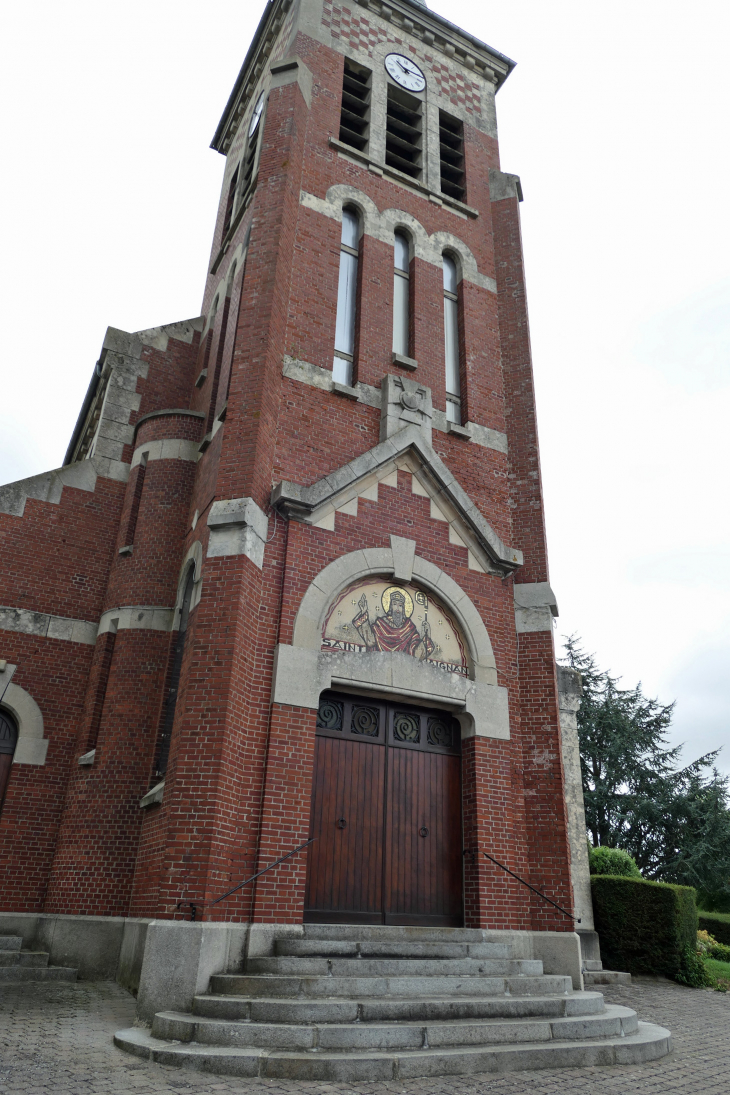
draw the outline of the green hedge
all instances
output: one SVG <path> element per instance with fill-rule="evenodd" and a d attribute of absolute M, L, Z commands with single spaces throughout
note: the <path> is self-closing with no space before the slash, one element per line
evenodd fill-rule
<path fill-rule="evenodd" d="M 730 915 L 717 913 L 708 913 L 700 910 L 699 915 L 699 926 L 701 930 L 706 930 L 720 943 L 726 945 L 730 945 Z"/>
<path fill-rule="evenodd" d="M 725 915 L 730 914 L 730 893 L 725 891 L 720 892 L 706 891 L 698 888 L 697 895 L 697 903 L 700 911 L 715 913 L 720 913 Z"/>
<path fill-rule="evenodd" d="M 590 874 L 642 878 L 641 873 L 635 861 L 629 854 L 622 850 L 603 846 L 589 847 L 589 858 Z"/>
<path fill-rule="evenodd" d="M 662 975 L 686 983 L 703 983 L 701 970 L 702 964 L 695 956 L 698 925 L 695 891 L 691 888 L 625 877 L 598 875 L 591 877 L 595 926 L 600 936 L 601 956 L 605 968 L 645 975 Z"/>

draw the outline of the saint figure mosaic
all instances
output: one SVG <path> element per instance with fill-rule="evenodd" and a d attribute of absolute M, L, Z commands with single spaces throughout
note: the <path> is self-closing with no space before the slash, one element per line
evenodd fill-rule
<path fill-rule="evenodd" d="M 466 676 L 468 672 L 468 663 L 462 638 L 449 615 L 431 595 L 409 584 L 393 584 L 383 579 L 367 579 L 344 592 L 333 605 L 324 624 L 322 649 L 367 653 L 404 653 L 424 662 L 428 662 L 446 671 Z"/>

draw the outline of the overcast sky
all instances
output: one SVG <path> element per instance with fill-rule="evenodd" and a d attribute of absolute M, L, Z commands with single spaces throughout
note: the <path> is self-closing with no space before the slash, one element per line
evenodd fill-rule
<path fill-rule="evenodd" d="M 730 5 L 714 0 L 500 0 L 432 0 L 431 7 L 519 62 L 498 97 L 502 168 L 521 175 L 525 197 L 522 209 L 552 576 L 561 611 L 556 635 L 577 632 L 603 665 L 666 702 L 677 699 L 673 741 L 686 743 L 686 760 L 729 742 L 730 558 L 728 423 L 730 416 L 730 224 L 728 140 Z M 104 0 L 36 0 L 4 11 L 0 125 L 3 153 L 0 268 L 5 336 L 0 391 L 0 482 L 9 482 L 60 465 L 108 324 L 131 331 L 198 315 L 224 163 L 208 146 L 264 5 L 263 0 Z M 730 772 L 730 748 L 721 763 Z"/>

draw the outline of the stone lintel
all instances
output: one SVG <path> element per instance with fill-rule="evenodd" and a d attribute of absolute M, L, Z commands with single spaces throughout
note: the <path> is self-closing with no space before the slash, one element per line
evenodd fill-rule
<path fill-rule="evenodd" d="M 506 688 L 446 672 L 405 654 L 337 652 L 323 652 L 280 644 L 276 647 L 272 696 L 272 702 L 317 710 L 321 693 L 331 688 L 337 688 L 377 695 L 382 698 L 404 699 L 453 711 L 461 726 L 462 740 L 474 737 L 509 740 L 510 736 L 508 693 Z"/>

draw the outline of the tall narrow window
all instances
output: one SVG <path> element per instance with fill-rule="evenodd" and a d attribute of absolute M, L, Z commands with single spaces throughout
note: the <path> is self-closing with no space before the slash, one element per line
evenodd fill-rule
<path fill-rule="evenodd" d="M 359 255 L 360 220 L 356 210 L 346 207 L 343 211 L 338 292 L 333 380 L 340 383 L 348 385 L 352 383 L 357 313 L 357 290 Z"/>
<path fill-rule="evenodd" d="M 395 232 L 394 308 L 393 351 L 397 354 L 408 357 L 410 353 L 410 242 L 408 236 L 403 232 Z"/>
<path fill-rule="evenodd" d="M 255 188 L 257 176 L 257 155 L 261 126 L 260 124 L 267 96 L 262 92 L 257 102 L 250 120 L 246 150 L 243 158 L 240 191 L 240 195 L 237 205 L 238 209 L 247 204 Z"/>
<path fill-rule="evenodd" d="M 95 749 L 101 727 L 107 690 L 114 656 L 118 625 L 118 618 L 111 621 L 109 630 L 99 636 L 94 668 L 96 678 L 86 744 L 86 750 Z"/>
<path fill-rule="evenodd" d="M 149 458 L 149 452 L 142 452 L 138 465 L 131 474 L 137 473 L 135 484 L 132 488 L 131 502 L 127 524 L 123 538 L 124 542 L 123 547 L 131 547 L 135 542 L 135 533 L 137 529 L 137 521 L 144 488 L 144 478 L 147 474 L 147 462 Z"/>
<path fill-rule="evenodd" d="M 230 227 L 233 215 L 240 165 L 237 165 L 230 182 L 227 200 L 222 233 L 224 239 Z"/>
<path fill-rule="evenodd" d="M 168 692 L 165 705 L 162 729 L 159 742 L 156 777 L 164 777 L 169 757 L 170 743 L 176 708 L 184 652 L 195 580 L 195 568 L 192 564 L 189 569 L 183 594 L 177 637 L 172 653 L 169 677 Z"/>
<path fill-rule="evenodd" d="M 236 348 L 236 341 L 238 333 L 241 309 L 243 297 L 247 263 L 251 232 L 251 226 L 249 226 L 244 242 L 242 260 L 241 259 L 242 271 L 234 333 L 233 344 L 226 385 L 226 396 L 225 403 L 228 403 L 230 392 Z M 233 290 L 233 278 L 231 281 L 231 293 Z"/>
<path fill-rule="evenodd" d="M 236 271 L 236 262 L 234 261 L 226 283 L 225 297 L 215 365 L 206 425 L 206 435 L 211 432 L 216 410 L 221 371 L 227 335 L 232 289 Z"/>
<path fill-rule="evenodd" d="M 17 742 L 18 733 L 16 725 L 8 713 L 0 710 L 0 808 L 1 808 L 10 776 L 13 758 Z"/>
<path fill-rule="evenodd" d="M 460 386 L 460 353 L 459 342 L 458 273 L 456 263 L 450 256 L 445 255 L 443 259 L 445 352 L 446 410 L 447 420 L 461 425 Z"/>
<path fill-rule="evenodd" d="M 371 87 L 371 72 L 345 58 L 340 128 L 340 141 L 361 151 L 367 148 L 369 137 Z"/>
<path fill-rule="evenodd" d="M 416 179 L 420 179 L 422 174 L 422 102 L 399 88 L 389 84 L 388 89 L 386 126 L 386 164 Z"/>
<path fill-rule="evenodd" d="M 462 202 L 466 200 L 466 188 L 463 123 L 440 110 L 440 150 L 441 188 L 442 192 Z"/>

